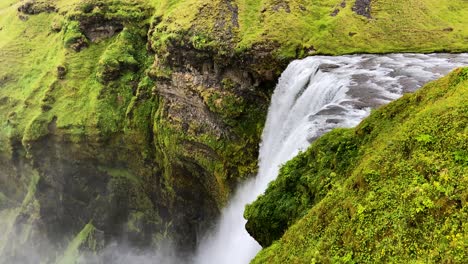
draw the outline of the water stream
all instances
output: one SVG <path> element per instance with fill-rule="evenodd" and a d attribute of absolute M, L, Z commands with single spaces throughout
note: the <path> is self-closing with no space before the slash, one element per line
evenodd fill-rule
<path fill-rule="evenodd" d="M 314 139 L 336 127 L 354 127 L 369 114 L 370 110 L 398 98 L 404 93 L 414 91 L 429 81 L 442 77 L 456 67 L 468 65 L 468 54 L 392 54 L 390 55 L 355 55 L 334 57 L 318 56 L 293 61 L 282 74 L 273 95 L 262 137 L 259 158 L 259 169 L 257 177 L 245 183 L 239 188 L 223 211 L 215 229 L 205 235 L 198 248 L 194 262 L 200 264 L 239 264 L 248 263 L 261 248 L 254 239 L 249 236 L 244 227 L 246 221 L 242 215 L 246 204 L 254 201 L 256 197 L 264 192 L 269 183 L 277 177 L 280 165 L 291 159 L 301 151 L 306 149 Z"/>

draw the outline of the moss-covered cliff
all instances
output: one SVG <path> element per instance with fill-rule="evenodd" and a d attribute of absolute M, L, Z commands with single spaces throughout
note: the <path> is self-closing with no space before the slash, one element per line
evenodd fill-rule
<path fill-rule="evenodd" d="M 283 167 L 277 180 L 271 183 L 266 193 L 246 209 L 245 215 L 248 219 L 247 229 L 265 248 L 252 263 L 328 263 L 332 262 L 355 263 L 399 262 L 450 263 L 462 263 L 467 260 L 467 232 L 465 220 L 467 216 L 468 172 L 468 68 L 456 70 L 448 76 L 427 85 L 416 93 L 408 95 L 374 112 L 355 129 L 338 129 L 317 140 L 308 150 L 289 162 Z"/>
<path fill-rule="evenodd" d="M 467 32 L 468 12 L 465 0 L 357 1 L 330 0 L 324 1 L 300 0 L 289 1 L 267 0 L 215 0 L 211 1 L 191 0 L 170 1 L 166 0 L 40 0 L 32 1 L 2 0 L 0 8 L 0 225 L 8 227 L 0 242 L 0 250 L 7 261 L 26 254 L 24 248 L 35 237 L 47 238 L 58 250 L 70 253 L 80 249 L 99 250 L 111 241 L 124 239 L 138 247 L 154 246 L 164 239 L 171 239 L 182 249 L 193 248 L 198 233 L 203 231 L 217 214 L 237 182 L 255 173 L 259 139 L 271 91 L 280 72 L 292 58 L 316 54 L 338 54 L 358 52 L 431 51 L 462 51 L 468 49 Z M 11 237 L 21 237 L 14 243 L 7 243 Z"/>

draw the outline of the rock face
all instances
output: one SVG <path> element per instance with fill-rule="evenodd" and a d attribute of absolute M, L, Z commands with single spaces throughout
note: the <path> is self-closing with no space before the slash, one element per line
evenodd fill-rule
<path fill-rule="evenodd" d="M 158 24 L 148 25 L 151 7 L 136 3 L 119 4 L 105 1 L 84 1 L 66 16 L 60 30 L 52 29 L 55 34 L 63 34 L 68 59 L 53 68 L 55 78 L 49 82 L 47 91 L 39 102 L 38 114 L 21 138 L 5 138 L 8 147 L 2 160 L 1 191 L 6 198 L 1 204 L 3 209 L 12 211 L 11 230 L 5 238 L 13 240 L 20 236 L 28 237 L 30 241 L 48 241 L 46 251 L 25 243 L 20 247 L 29 247 L 42 259 L 49 259 L 53 251 L 65 254 L 57 259 L 67 258 L 78 249 L 71 247 L 78 243 L 83 254 L 101 250 L 111 243 L 124 243 L 133 248 L 142 250 L 170 243 L 182 254 L 192 251 L 200 234 L 209 227 L 227 200 L 229 194 L 238 181 L 254 174 L 260 133 L 268 102 L 268 93 L 273 88 L 274 74 L 261 75 L 252 68 L 254 64 L 273 59 L 267 56 L 245 55 L 241 58 L 234 54 L 218 55 L 217 50 L 205 49 L 202 39 L 196 45 L 189 39 L 165 43 L 165 49 L 154 47 L 153 39 L 148 39 Z M 75 94 L 75 78 L 83 73 L 91 74 L 91 87 L 97 91 L 96 120 L 82 119 L 78 113 L 56 107 L 64 94 Z M 230 3 L 225 2 L 226 13 L 220 14 L 215 23 L 221 41 L 232 42 L 236 25 L 235 9 Z M 21 251 L 19 247 L 6 245 L 0 248 L 6 261 L 20 261 L 28 259 L 30 252 Z M 13 112 L 8 119 L 11 125 L 16 126 L 17 113 Z M 102 45 L 97 53 L 93 53 L 93 45 Z M 83 69 L 81 56 L 89 58 Z M 75 57 L 81 57 L 77 64 L 73 61 Z M 4 76 L 5 83 L 9 82 L 9 76 Z M 231 18 L 225 20 L 224 16 L 229 14 Z M 61 121 L 72 120 L 67 125 Z"/>
<path fill-rule="evenodd" d="M 388 32 L 388 15 L 369 26 L 359 18 L 338 13 L 329 24 L 328 19 L 335 8 L 352 8 L 341 1 L 330 3 L 311 1 L 265 1 L 248 4 L 244 1 L 156 1 L 58 0 L 54 1 L 21 1 L 11 6 L 0 5 L 0 9 L 10 23 L 0 24 L 0 115 L 0 224 L 7 227 L 6 236 L 0 238 L 0 253 L 8 261 L 27 259 L 27 253 L 33 251 L 46 260 L 52 250 L 59 260 L 77 256 L 79 251 L 98 251 L 115 241 L 124 242 L 139 249 L 154 248 L 169 241 L 181 252 L 190 252 L 201 235 L 218 215 L 237 183 L 255 174 L 260 136 L 271 92 L 282 69 L 294 58 L 320 53 L 335 54 L 358 52 L 388 52 L 400 50 L 403 42 L 406 51 L 435 51 L 443 49 L 458 51 L 468 48 L 462 31 L 465 21 L 442 20 L 451 9 L 438 8 L 416 25 L 443 24 L 443 28 L 419 29 L 406 36 L 399 22 Z M 382 12 L 393 13 L 393 6 L 376 2 Z M 51 243 L 34 244 L 34 238 Z M 19 237 L 19 243 L 6 243 Z M 350 38 L 350 29 L 358 33 Z"/>

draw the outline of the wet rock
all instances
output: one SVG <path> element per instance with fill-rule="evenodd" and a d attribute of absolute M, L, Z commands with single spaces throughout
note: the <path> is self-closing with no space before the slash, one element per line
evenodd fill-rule
<path fill-rule="evenodd" d="M 340 67 L 339 65 L 333 64 L 322 64 L 319 66 L 319 70 L 323 71 L 324 72 L 328 72 L 332 71 L 332 70 Z"/>

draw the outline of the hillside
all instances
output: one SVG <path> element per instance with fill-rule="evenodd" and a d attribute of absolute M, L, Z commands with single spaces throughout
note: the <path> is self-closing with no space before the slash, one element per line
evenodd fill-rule
<path fill-rule="evenodd" d="M 75 254 L 80 250 L 99 251 L 113 241 L 123 240 L 137 248 L 154 247 L 168 240 L 182 251 L 193 251 L 199 233 L 209 228 L 237 184 L 256 173 L 259 141 L 271 93 L 280 73 L 291 60 L 309 55 L 328 54 L 449 51 L 460 52 L 468 50 L 468 7 L 465 0 L 409 0 L 388 1 L 236 0 L 179 0 L 34 0 L 1 0 L 0 8 L 0 225 L 8 227 L 0 240 L 0 254 L 20 261 L 26 245 L 46 256 L 50 251 L 38 249 L 35 239 L 48 240 L 59 257 L 64 252 Z"/>
<path fill-rule="evenodd" d="M 369 263 L 384 262 L 463 263 L 467 258 L 467 232 L 464 220 L 467 216 L 468 170 L 468 67 L 456 70 L 446 77 L 430 83 L 414 94 L 408 94 L 374 112 L 355 129 L 337 129 L 319 139 L 306 151 L 284 165 L 277 180 L 270 184 L 265 194 L 246 208 L 247 229 L 265 248 L 252 263 Z"/>

